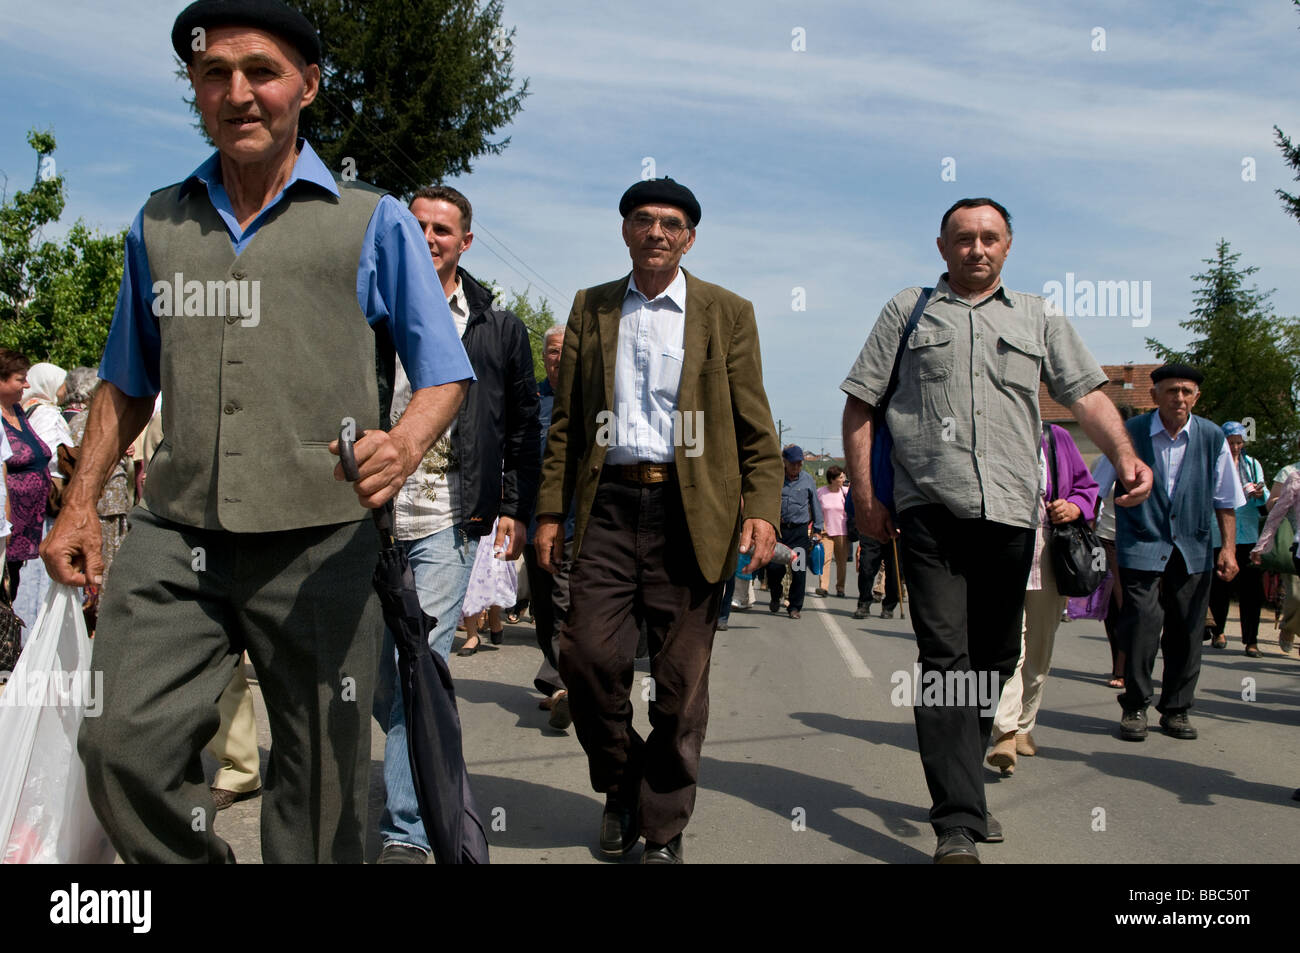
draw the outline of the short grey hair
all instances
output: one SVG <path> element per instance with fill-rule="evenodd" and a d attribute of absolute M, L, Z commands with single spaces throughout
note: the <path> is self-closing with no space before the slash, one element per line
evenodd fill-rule
<path fill-rule="evenodd" d="M 563 336 L 566 332 L 566 325 L 555 325 L 548 329 L 543 335 L 544 344 L 550 340 L 554 336 L 558 335 Z"/>
<path fill-rule="evenodd" d="M 89 401 L 99 382 L 98 374 L 95 368 L 83 367 L 74 367 L 68 374 L 66 381 L 66 397 L 63 405 L 73 403 L 85 403 Z"/>

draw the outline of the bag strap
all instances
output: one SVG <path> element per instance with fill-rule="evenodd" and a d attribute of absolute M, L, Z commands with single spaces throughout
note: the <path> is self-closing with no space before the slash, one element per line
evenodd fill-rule
<path fill-rule="evenodd" d="M 877 411 L 883 413 L 897 387 L 901 361 L 908 339 L 914 331 L 934 289 L 927 287 L 922 289 L 921 294 L 905 326 L 899 343 L 887 388 L 876 406 Z"/>
<path fill-rule="evenodd" d="M 1044 488 L 1045 496 L 1051 496 L 1047 489 L 1057 490 L 1057 467 L 1054 435 L 1051 430 L 1050 423 L 1043 422 L 1043 434 L 1047 439 L 1048 475 L 1049 487 Z"/>

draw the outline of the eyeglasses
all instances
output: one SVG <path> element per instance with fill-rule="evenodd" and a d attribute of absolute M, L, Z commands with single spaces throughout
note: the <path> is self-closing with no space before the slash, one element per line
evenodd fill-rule
<path fill-rule="evenodd" d="M 665 236 L 671 240 L 677 238 L 681 233 L 689 228 L 688 224 L 681 219 L 674 217 L 658 218 L 645 214 L 637 214 L 629 217 L 628 222 L 636 232 L 649 232 L 657 223 Z"/>

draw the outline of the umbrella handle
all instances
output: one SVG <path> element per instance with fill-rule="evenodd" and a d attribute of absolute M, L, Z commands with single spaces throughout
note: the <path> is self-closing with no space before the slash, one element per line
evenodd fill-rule
<path fill-rule="evenodd" d="M 354 483 L 360 479 L 359 467 L 356 460 L 354 446 L 355 440 L 365 436 L 365 431 L 355 432 L 356 427 L 346 424 L 340 429 L 339 440 L 339 454 L 342 468 L 346 479 Z M 372 518 L 380 534 L 382 545 L 385 550 L 395 546 L 393 534 L 393 504 L 391 500 L 380 507 L 372 511 Z"/>

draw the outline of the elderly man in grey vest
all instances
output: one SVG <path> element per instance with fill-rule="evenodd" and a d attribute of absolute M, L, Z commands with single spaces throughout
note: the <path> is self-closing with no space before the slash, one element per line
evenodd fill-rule
<path fill-rule="evenodd" d="M 1144 741 L 1147 735 L 1146 710 L 1153 696 L 1152 676 L 1157 649 L 1163 650 L 1164 666 L 1158 709 L 1161 729 L 1174 738 L 1192 740 L 1198 736 L 1188 717 L 1200 671 L 1202 638 L 1213 570 L 1226 582 L 1238 573 L 1234 547 L 1224 545 L 1214 565 L 1210 519 L 1217 519 L 1221 539 L 1235 539 L 1235 509 L 1246 504 L 1241 484 L 1222 430 L 1210 421 L 1190 413 L 1200 395 L 1201 372 L 1187 365 L 1167 364 L 1152 372 L 1151 396 L 1158 409 L 1125 422 L 1139 457 L 1155 471 L 1154 490 L 1141 506 L 1116 509 L 1116 547 L 1123 588 L 1123 604 L 1116 637 L 1126 652 L 1125 691 L 1117 697 L 1123 711 L 1120 729 L 1123 740 Z M 1115 483 L 1115 469 L 1103 458 L 1095 473 L 1103 499 Z"/>
<path fill-rule="evenodd" d="M 262 855 L 267 862 L 361 861 L 370 759 L 369 720 L 382 623 L 369 580 L 379 546 L 365 511 L 391 499 L 457 410 L 472 376 L 419 226 L 401 204 L 370 187 L 338 182 L 298 133 L 298 115 L 319 92 L 321 47 L 312 24 L 277 0 L 199 0 L 180 13 L 172 32 L 173 48 L 186 61 L 199 112 L 218 151 L 184 181 L 154 193 L 128 232 L 123 278 L 78 470 L 42 555 L 56 580 L 78 586 L 101 575 L 95 502 L 109 469 L 148 420 L 157 393 L 162 390 L 165 438 L 151 462 L 145 505 L 136 509 L 100 617 L 94 663 L 104 674 L 104 712 L 84 722 L 79 742 L 92 803 L 118 851 L 129 862 L 227 862 L 234 854 L 211 830 L 215 814 L 198 753 L 219 725 L 217 701 L 246 648 L 257 671 L 273 738 L 262 809 Z M 399 425 L 382 431 L 376 340 L 396 348 L 415 393 Z M 367 434 L 355 443 L 361 478 L 345 486 L 332 441 L 348 418 Z"/>

